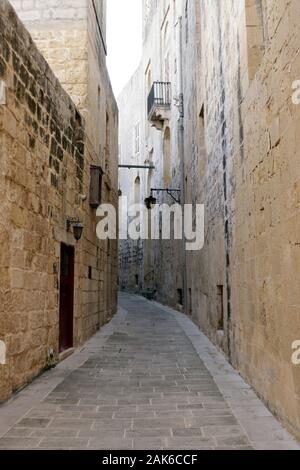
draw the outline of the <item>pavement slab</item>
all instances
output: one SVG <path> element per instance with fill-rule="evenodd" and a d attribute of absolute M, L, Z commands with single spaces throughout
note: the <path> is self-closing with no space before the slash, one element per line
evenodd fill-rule
<path fill-rule="evenodd" d="M 187 317 L 169 308 L 135 295 L 121 293 L 119 302 L 120 308 L 115 318 L 81 348 L 54 369 L 45 373 L 26 388 L 0 407 L 0 449 L 48 449 L 163 450 L 173 449 L 184 450 L 234 450 L 265 449 L 300 450 L 300 446 L 275 418 L 223 356 Z"/>

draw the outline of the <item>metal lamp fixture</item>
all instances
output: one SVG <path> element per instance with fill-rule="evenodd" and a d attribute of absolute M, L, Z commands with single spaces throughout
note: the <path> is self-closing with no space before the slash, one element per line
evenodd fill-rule
<path fill-rule="evenodd" d="M 148 198 L 145 199 L 145 202 L 146 208 L 150 210 L 153 209 L 157 202 L 157 199 L 153 197 L 152 193 Z"/>
<path fill-rule="evenodd" d="M 84 227 L 84 226 L 80 221 L 79 219 L 69 219 L 71 218 L 67 219 L 67 230 L 70 231 L 72 226 L 73 228 L 73 234 L 76 241 L 78 241 L 81 239 Z"/>
<path fill-rule="evenodd" d="M 161 188 L 154 188 L 152 189 L 151 190 L 150 195 L 149 197 L 145 199 L 145 204 L 148 210 L 153 209 L 157 202 L 157 199 L 153 196 L 153 192 L 166 192 L 176 203 L 180 204 L 180 198 L 181 190 L 177 189 Z"/>

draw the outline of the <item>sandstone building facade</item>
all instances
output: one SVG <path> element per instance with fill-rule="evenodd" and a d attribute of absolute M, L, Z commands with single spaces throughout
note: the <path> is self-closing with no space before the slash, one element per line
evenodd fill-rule
<path fill-rule="evenodd" d="M 130 202 L 142 202 L 151 194 L 151 189 L 170 188 L 181 189 L 181 158 L 179 150 L 180 130 L 178 107 L 171 103 L 172 97 L 180 97 L 180 68 L 172 65 L 180 62 L 178 46 L 180 24 L 175 22 L 175 5 L 164 2 L 144 2 L 143 55 L 141 63 L 137 72 L 118 99 L 119 108 L 124 110 L 120 115 L 120 147 L 122 163 L 129 163 L 142 166 L 153 166 L 156 170 L 123 170 L 120 174 L 120 188 L 123 196 L 127 195 Z M 183 291 L 182 268 L 183 261 L 181 255 L 180 242 L 164 240 L 140 240 L 132 244 L 128 241 L 121 244 L 120 257 L 120 286 L 134 290 L 138 289 L 152 296 L 157 296 L 161 301 L 179 308 L 182 306 Z M 169 103 L 163 111 L 164 117 L 153 115 L 153 121 L 148 120 L 152 105 L 148 99 L 155 86 L 154 82 L 160 82 L 163 88 L 162 92 Z M 166 204 L 170 203 L 170 197 L 165 192 L 155 191 L 153 192 L 159 203 Z M 136 152 L 136 142 L 137 132 L 139 136 L 138 152 Z M 134 102 L 135 106 L 127 105 Z"/>
<path fill-rule="evenodd" d="M 119 142 L 119 165 L 143 166 L 145 160 L 143 148 L 141 145 L 144 141 L 144 128 L 142 124 L 142 115 L 139 111 L 141 106 L 141 96 L 143 96 L 142 79 L 142 68 L 140 65 L 137 70 L 118 98 L 118 107 L 123 110 L 119 118 L 119 133 L 122 137 L 122 142 Z M 141 281 L 143 278 L 143 240 L 138 240 L 134 241 L 130 240 L 119 240 L 119 284 L 121 289 L 125 288 L 132 291 L 138 291 L 142 285 Z M 119 175 L 119 183 L 120 197 L 128 196 L 128 204 L 133 204 L 140 201 L 143 192 L 144 176 L 145 172 L 137 168 L 120 168 Z"/>
<path fill-rule="evenodd" d="M 1 163 L 0 230 L 1 249 L 0 288 L 0 338 L 6 349 L 6 364 L 0 367 L 0 401 L 4 400 L 45 368 L 85 341 L 112 317 L 116 309 L 117 295 L 117 241 L 98 240 L 96 233 L 96 207 L 101 202 L 110 202 L 117 207 L 117 184 L 118 112 L 105 63 L 106 50 L 105 27 L 105 1 L 47 2 L 43 1 L 27 2 L 5 0 L 0 2 L 0 70 L 1 92 L 0 119 L 0 159 Z M 74 236 L 77 221 L 84 226 L 81 239 L 77 242 Z"/>
<path fill-rule="evenodd" d="M 299 177 L 299 107 L 292 102 L 293 84 L 300 76 L 299 48 L 300 32 L 300 13 L 298 0 L 224 0 L 180 0 L 164 1 L 146 0 L 144 4 L 144 44 L 140 76 L 142 92 L 134 121 L 127 121 L 134 142 L 134 125 L 139 121 L 142 128 L 139 157 L 140 163 L 152 161 L 156 170 L 141 170 L 140 179 L 142 203 L 151 188 L 177 188 L 181 190 L 181 203 L 205 204 L 205 244 L 201 252 L 184 254 L 177 242 L 143 242 L 143 259 L 128 256 L 130 246 L 125 250 L 127 268 L 132 274 L 129 280 L 121 270 L 120 281 L 124 287 L 135 288 L 134 275 L 139 274 L 139 288 L 141 292 L 151 289 L 157 299 L 172 306 L 181 304 L 186 312 L 227 356 L 273 411 L 296 435 L 300 436 L 300 368 L 292 363 L 292 343 L 300 338 L 298 278 L 300 274 L 298 263 Z M 148 109 L 153 91 L 163 100 L 163 109 Z M 153 82 L 163 82 L 170 95 L 166 98 L 153 89 Z M 129 191 L 127 182 L 121 177 L 120 185 L 123 194 Z M 172 202 L 165 193 L 158 193 L 158 201 Z M 137 175 L 132 173 L 130 187 L 132 192 Z M 125 132 L 121 126 L 120 140 L 122 150 Z M 123 92 L 129 97 L 126 106 L 130 107 L 130 94 L 127 87 Z M 151 243 L 151 260 L 147 255 Z M 124 262 L 122 253 L 120 264 Z"/>

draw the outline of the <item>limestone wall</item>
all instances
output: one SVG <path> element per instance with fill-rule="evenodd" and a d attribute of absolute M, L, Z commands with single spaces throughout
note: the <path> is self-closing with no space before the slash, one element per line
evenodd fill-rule
<path fill-rule="evenodd" d="M 118 179 L 117 157 L 118 149 L 118 112 L 106 66 L 106 0 L 78 0 L 74 1 L 64 0 L 59 2 L 36 0 L 31 9 L 27 3 L 13 0 L 12 3 L 28 29 L 38 47 L 62 85 L 69 94 L 85 119 L 86 125 L 87 145 L 92 156 L 93 163 L 101 166 L 104 171 L 103 197 L 105 202 L 111 202 L 117 207 L 118 199 L 117 195 Z M 117 278 L 117 241 L 112 241 L 109 246 L 109 251 L 107 259 L 103 260 L 106 275 L 103 279 L 106 285 L 101 296 L 109 311 L 113 311 L 116 307 L 115 295 L 109 295 L 111 285 L 114 292 Z M 108 265 L 113 267 L 110 274 L 107 270 Z"/>
<path fill-rule="evenodd" d="M 149 188 L 166 188 L 181 189 L 181 155 L 179 149 L 179 119 L 178 100 L 180 92 L 179 45 L 178 37 L 179 33 L 178 17 L 181 13 L 182 1 L 172 2 L 167 1 L 158 3 L 153 0 L 150 4 L 149 16 L 144 28 L 143 63 L 144 84 L 145 146 L 148 157 L 154 163 L 155 169 L 152 174 L 147 175 L 149 182 L 146 193 L 149 197 Z M 144 259 L 147 266 L 145 270 L 145 287 L 155 290 L 158 298 L 161 302 L 180 307 L 181 294 L 183 290 L 181 246 L 179 241 L 160 240 L 147 243 L 145 247 Z M 168 113 L 168 118 L 164 121 L 162 130 L 157 130 L 147 118 L 147 100 L 150 89 L 154 81 L 171 82 L 171 107 Z M 165 193 L 159 192 L 154 194 L 158 202 L 171 205 L 175 202 Z M 169 153 L 164 151 L 169 144 Z M 169 142 L 166 144 L 167 135 Z"/>
<path fill-rule="evenodd" d="M 178 144 L 179 114 L 177 103 L 179 95 L 179 56 L 178 43 L 179 25 L 177 21 L 181 11 L 182 4 L 181 0 L 175 2 L 150 0 L 143 3 L 144 22 L 143 37 L 143 54 L 139 71 L 126 86 L 118 101 L 121 112 L 120 133 L 121 157 L 123 161 L 129 158 L 133 147 L 134 125 L 140 121 L 140 152 L 135 162 L 139 164 L 151 164 L 155 166 L 155 170 L 145 170 L 126 172 L 122 171 L 120 178 L 122 193 L 132 194 L 135 178 L 139 176 L 141 185 L 140 202 L 144 203 L 145 198 L 149 196 L 151 188 L 172 188 L 177 189 L 181 187 L 180 171 L 181 167 L 181 157 Z M 149 241 L 139 244 L 127 242 L 121 245 L 120 262 L 120 284 L 125 288 L 135 289 L 136 287 L 142 291 L 152 291 L 161 302 L 180 307 L 180 302 L 183 290 L 181 246 L 179 241 L 159 240 Z M 147 109 L 147 99 L 154 81 L 171 82 L 171 91 L 172 97 L 171 108 L 161 130 L 157 130 L 148 120 Z M 173 200 L 164 192 L 153 193 L 159 203 L 173 204 Z M 169 154 L 167 158 L 164 149 L 169 145 Z M 140 277 L 136 286 L 136 275 Z"/>
<path fill-rule="evenodd" d="M 300 433 L 300 369 L 291 362 L 292 343 L 300 337 L 299 309 L 300 297 L 298 286 L 299 279 L 298 252 L 299 232 L 299 126 L 300 108 L 292 103 L 292 83 L 300 77 L 299 49 L 300 31 L 299 23 L 300 17 L 299 2 L 294 0 L 280 2 L 270 1 L 265 3 L 265 28 L 268 34 L 266 49 L 255 77 L 247 83 L 241 110 L 244 140 L 244 148 L 234 167 L 235 181 L 235 207 L 233 235 L 232 272 L 232 282 L 235 288 L 232 298 L 234 343 L 232 360 L 270 406 L 289 426 L 299 437 Z"/>
<path fill-rule="evenodd" d="M 118 98 L 118 107 L 123 111 L 120 113 L 119 132 L 119 162 L 124 165 L 145 165 L 146 156 L 145 154 L 144 131 L 144 104 L 142 99 L 143 95 L 143 73 L 141 64 Z M 142 289 L 143 285 L 144 266 L 143 263 L 143 241 L 120 240 L 119 247 L 119 284 L 121 289 L 125 288 L 132 291 Z M 133 169 L 128 169 L 124 168 L 119 170 L 119 187 L 122 197 L 127 198 L 128 204 L 133 204 L 136 202 L 143 202 L 145 187 L 145 182 L 148 172 L 147 170 Z M 139 191 L 139 201 L 135 201 L 137 195 Z"/>
<path fill-rule="evenodd" d="M 167 1 L 144 0 L 144 46 L 143 50 L 144 98 L 144 114 L 150 84 L 155 80 L 164 80 L 164 59 L 169 49 L 173 97 L 179 97 L 179 79 L 178 20 L 181 16 L 184 123 L 185 202 L 205 204 L 205 243 L 202 252 L 187 254 L 187 281 L 188 303 L 186 311 L 208 336 L 222 350 L 273 411 L 296 435 L 300 436 L 300 368 L 292 363 L 292 343 L 300 338 L 299 313 L 298 263 L 299 177 L 299 106 L 292 103 L 292 83 L 300 78 L 299 47 L 299 0 L 223 0 Z M 182 287 L 180 248 L 174 244 L 151 242 L 153 277 L 150 282 L 157 288 L 157 299 L 176 306 L 178 290 Z M 163 160 L 163 132 L 151 128 L 145 116 L 144 153 L 152 157 L 156 167 L 151 179 L 151 186 L 165 187 Z M 180 184 L 181 160 L 178 150 L 178 111 L 173 101 L 168 123 L 171 133 L 171 171 L 170 186 Z M 146 248 L 143 259 L 144 272 L 149 262 Z M 166 41 L 163 33 L 167 22 L 171 26 Z"/>
<path fill-rule="evenodd" d="M 0 5 L 0 79 L 6 83 L 6 104 L 0 106 L 0 151 L 1 169 L 0 200 L 1 276 L 0 339 L 6 342 L 7 350 L 7 366 L 1 366 L 0 387 L 0 399 L 4 400 L 15 390 L 22 386 L 43 369 L 48 364 L 48 353 L 52 348 L 56 359 L 58 356 L 59 313 L 60 247 L 62 243 L 75 246 L 75 295 L 74 318 L 74 346 L 80 345 L 111 317 L 116 308 L 117 242 L 99 241 L 96 236 L 96 212 L 89 205 L 90 164 L 103 164 L 105 157 L 96 148 L 88 122 L 79 112 L 7 1 L 2 1 Z M 110 162 L 110 178 L 107 171 L 104 183 L 103 200 L 116 202 L 117 182 L 116 168 L 117 128 L 117 110 L 110 87 L 106 86 L 106 101 L 108 102 L 108 114 L 111 119 Z M 67 217 L 77 217 L 85 224 L 82 240 L 76 244 L 72 233 L 66 230 Z M 108 83 L 106 72 L 101 72 L 104 76 L 104 84 Z M 30 3 L 22 2 L 23 8 Z"/>
<path fill-rule="evenodd" d="M 205 0 L 191 3 L 187 15 L 190 35 L 185 47 L 185 70 L 192 70 L 192 77 L 187 74 L 184 93 L 186 109 L 185 122 L 186 170 L 191 180 L 186 196 L 205 203 L 206 222 L 205 245 L 199 256 L 190 260 L 191 313 L 194 319 L 215 343 L 227 353 L 233 363 L 269 406 L 295 434 L 300 435 L 299 404 L 299 368 L 291 363 L 292 343 L 299 337 L 297 244 L 298 230 L 298 151 L 297 144 L 299 108 L 292 103 L 292 83 L 299 77 L 299 6 L 297 1 L 267 2 L 242 1 L 224 2 Z M 195 15 L 195 3 L 199 11 Z M 193 100 L 197 93 L 197 105 Z"/>

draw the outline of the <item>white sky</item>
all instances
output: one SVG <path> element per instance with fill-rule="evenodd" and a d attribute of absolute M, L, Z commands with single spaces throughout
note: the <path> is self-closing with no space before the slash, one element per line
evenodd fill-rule
<path fill-rule="evenodd" d="M 142 0 L 107 0 L 107 40 L 108 52 L 107 63 L 114 92 L 116 97 L 118 96 L 137 68 L 141 59 L 142 47 Z"/>

